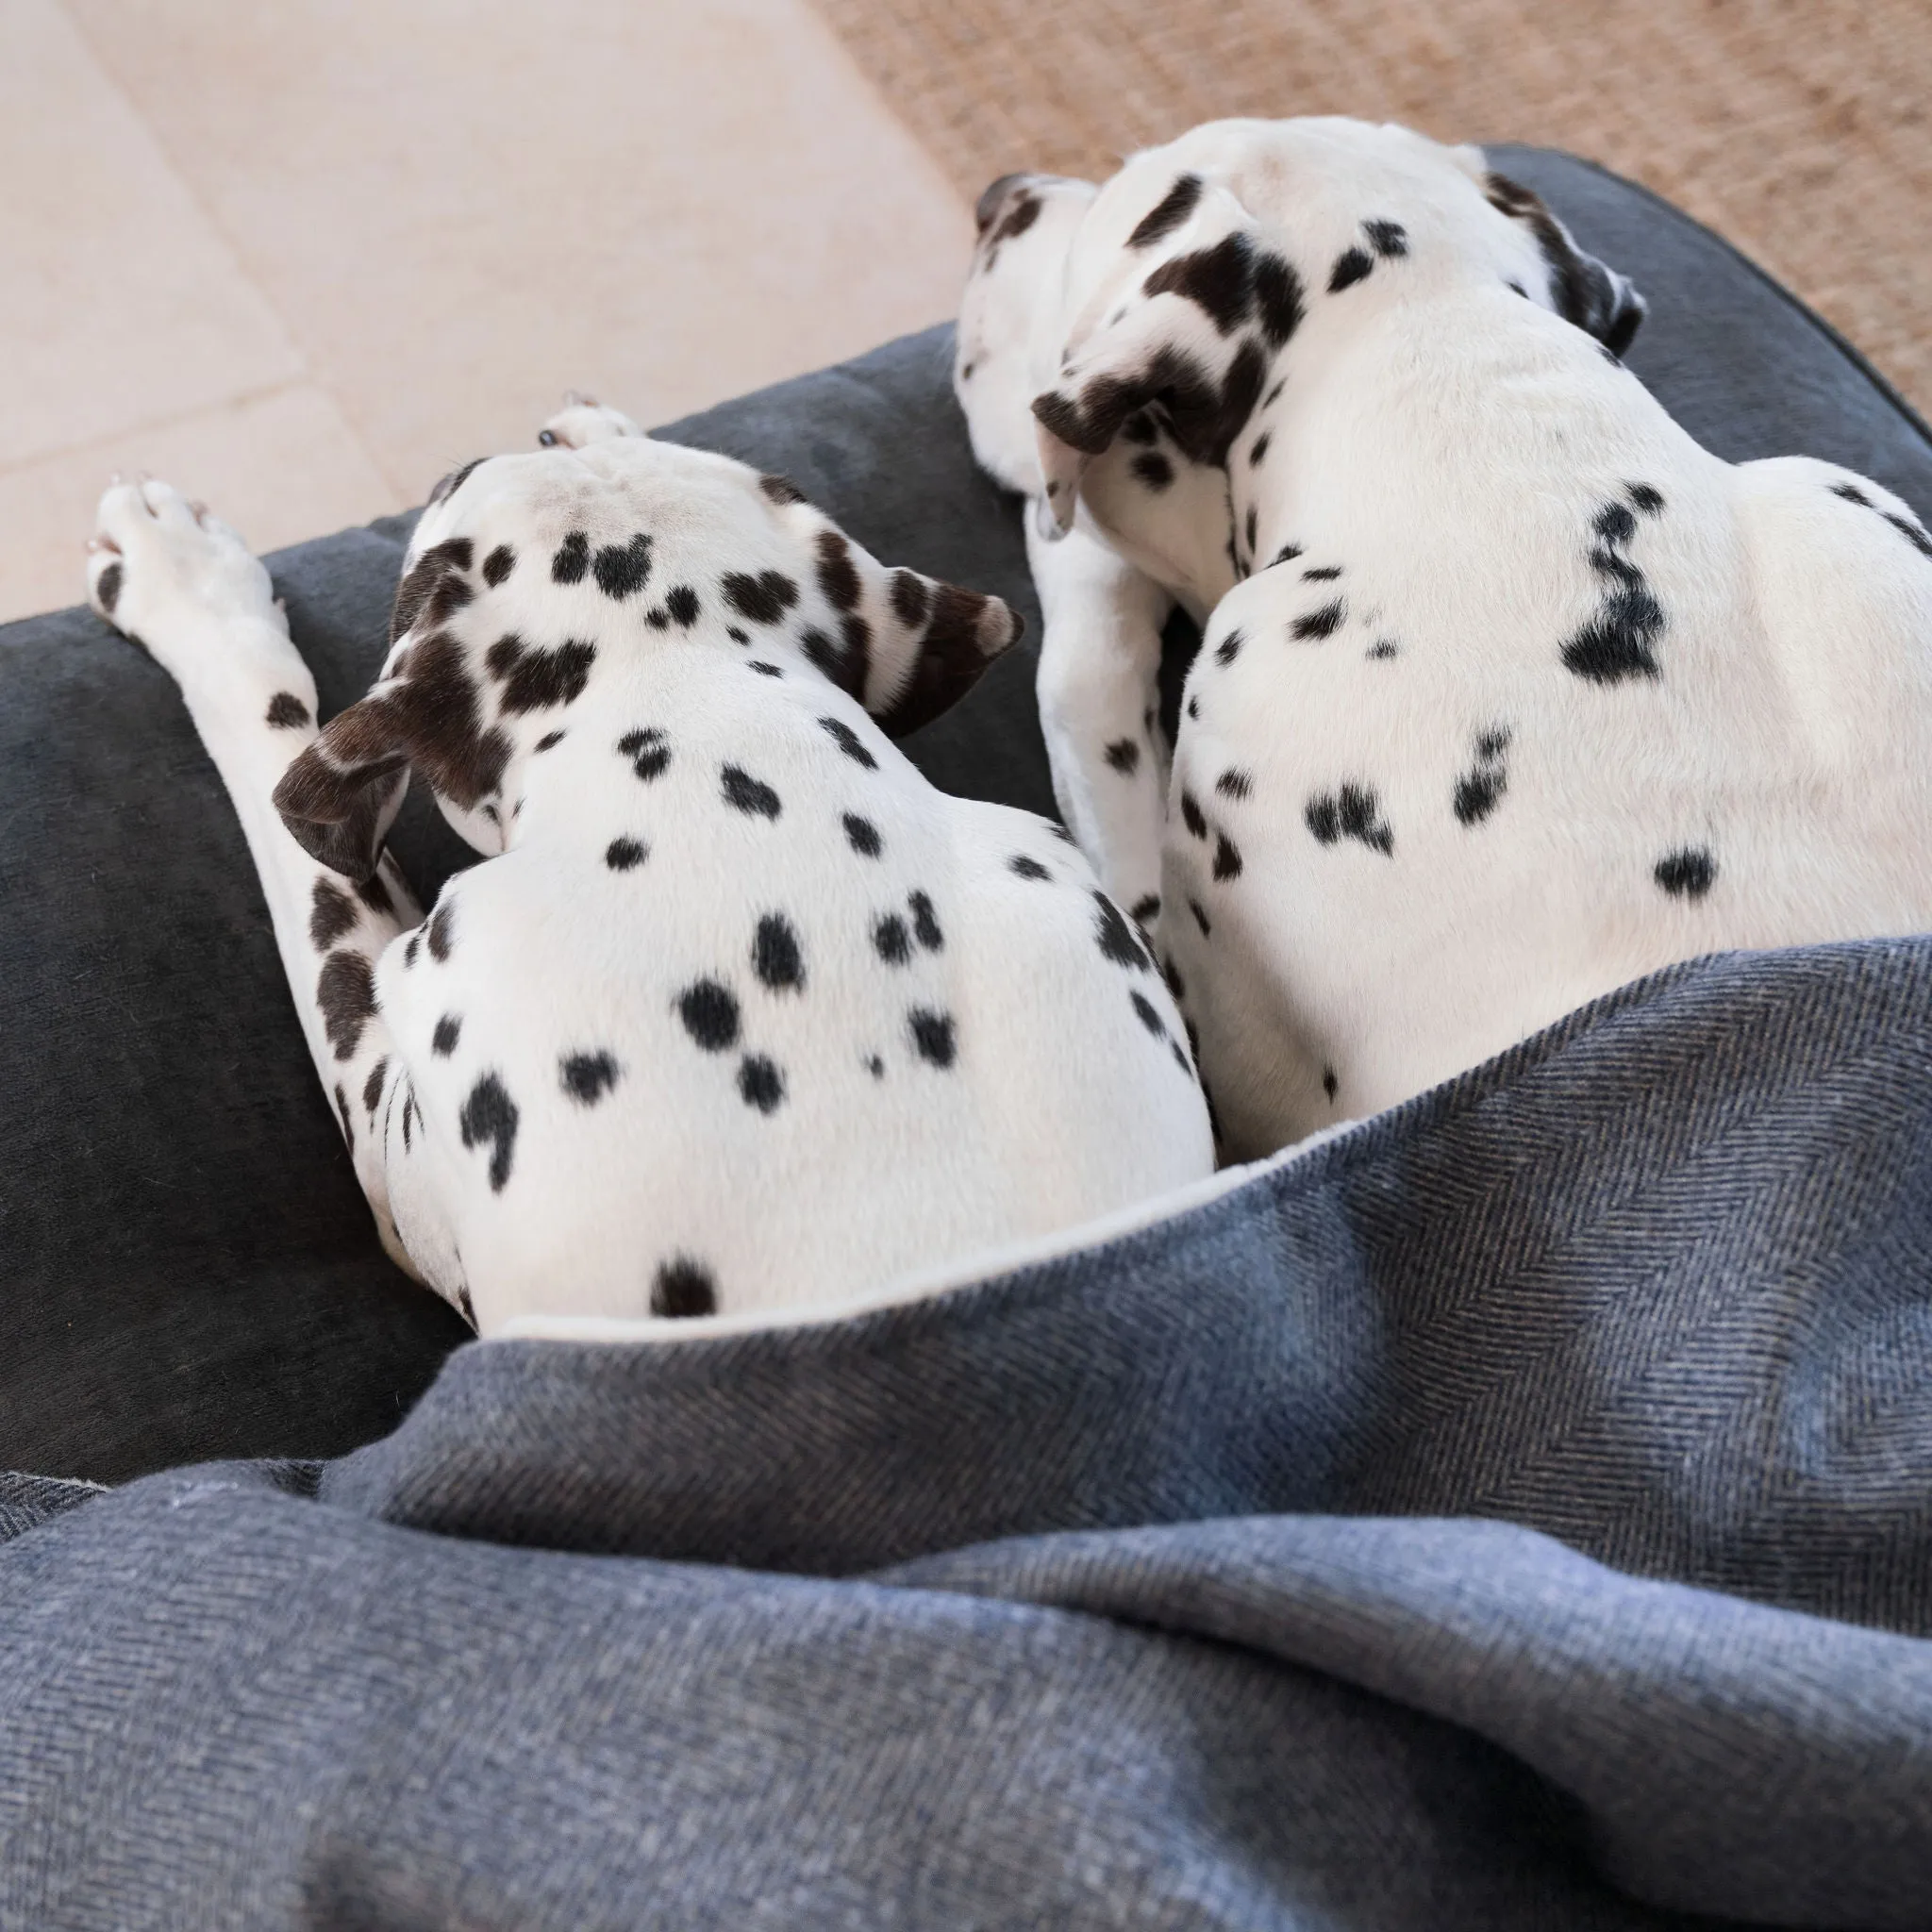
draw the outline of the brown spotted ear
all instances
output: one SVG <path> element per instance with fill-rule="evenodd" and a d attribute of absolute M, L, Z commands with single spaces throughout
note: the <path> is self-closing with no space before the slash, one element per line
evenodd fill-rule
<path fill-rule="evenodd" d="M 342 734 L 331 748 L 326 731 L 288 767 L 272 796 L 291 836 L 313 858 L 359 885 L 375 875 L 386 837 L 406 794 L 408 775 L 406 755 L 397 750 L 390 758 L 348 765 L 340 761 L 345 747 Z M 365 730 L 368 721 L 354 718 L 360 705 L 341 713 L 328 729 L 348 723 L 352 731 Z"/>
<path fill-rule="evenodd" d="M 1223 191 L 1195 192 L 1174 221 L 1142 225 L 1150 239 L 1128 251 L 1128 284 L 1096 302 L 1107 320 L 1074 336 L 1064 350 L 1058 382 L 1032 402 L 1046 492 L 1044 535 L 1070 527 L 1085 462 L 1108 449 L 1127 418 L 1150 405 L 1158 408 L 1177 447 L 1193 462 L 1220 465 L 1258 402 L 1273 358 L 1296 331 L 1304 316 L 1304 289 L 1293 264 L 1255 242 L 1245 210 Z"/>
<path fill-rule="evenodd" d="M 1615 356 L 1624 355 L 1647 313 L 1647 302 L 1627 279 L 1578 247 L 1568 230 L 1535 192 L 1492 170 L 1484 175 L 1482 185 L 1491 206 L 1525 226 L 1535 238 L 1548 268 L 1552 306 L 1564 319 L 1586 330 Z"/>
<path fill-rule="evenodd" d="M 966 694 L 991 663 L 1014 645 L 1024 632 L 1024 619 L 1002 600 L 900 569 L 889 573 L 886 602 L 891 615 L 863 700 L 884 730 L 894 738 L 906 736 L 943 713 Z"/>

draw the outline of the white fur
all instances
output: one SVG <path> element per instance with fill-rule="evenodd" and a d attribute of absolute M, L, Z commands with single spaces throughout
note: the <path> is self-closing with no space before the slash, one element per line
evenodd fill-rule
<path fill-rule="evenodd" d="M 231 532 L 159 484 L 115 488 L 103 499 L 90 582 L 96 604 L 175 675 L 243 821 L 310 1044 L 391 1253 L 491 1333 L 519 1318 L 645 1318 L 661 1268 L 687 1259 L 715 1284 L 717 1320 L 879 1298 L 905 1274 L 940 1272 L 1199 1180 L 1213 1170 L 1212 1139 L 1172 999 L 1075 849 L 1033 815 L 941 795 L 801 646 L 804 625 L 837 632 L 841 611 L 818 576 L 827 541 L 855 572 L 872 663 L 860 695 L 882 713 L 908 688 L 941 626 L 894 615 L 908 587 L 740 463 L 641 439 L 628 419 L 581 404 L 552 421 L 543 451 L 483 463 L 425 512 L 408 560 L 467 537 L 466 603 L 426 608 L 398 639 L 374 693 L 318 735 L 314 690 L 258 563 Z M 497 784 L 485 795 L 438 801 L 488 859 L 451 880 L 426 926 L 390 858 L 343 931 L 310 931 L 318 910 L 353 897 L 353 882 L 312 858 L 275 808 L 291 774 L 354 787 L 357 734 L 375 729 L 439 630 L 460 641 L 487 725 L 509 741 Z M 531 648 L 591 641 L 596 655 L 576 696 L 517 713 L 486 654 L 504 632 Z M 650 534 L 651 575 L 635 595 L 555 579 L 551 559 L 572 529 L 595 546 Z M 724 577 L 779 571 L 797 591 L 782 619 L 761 624 L 729 608 Z M 377 1011 L 352 1027 L 331 1023 L 318 974 L 372 963 Z M 963 599 L 953 647 L 996 656 L 1017 628 L 997 600 Z M 702 1045 L 680 1001 L 705 980 L 731 992 L 736 1037 Z M 760 977 L 757 935 L 771 914 L 795 938 L 803 974 Z M 777 794 L 776 816 L 726 802 L 726 765 Z M 572 1058 L 604 1055 L 615 1080 L 588 1099 L 565 1075 Z M 502 1184 L 492 1185 L 505 1110 L 476 1094 L 490 1078 L 517 1113 Z M 696 621 L 650 623 L 676 584 L 697 592 Z M 277 693 L 299 700 L 305 723 L 268 723 Z M 481 567 L 498 544 L 516 559 L 495 586 Z M 620 839 L 648 851 L 622 870 L 608 856 Z M 863 818 L 880 849 L 861 852 L 845 817 Z M 662 734 L 640 755 L 619 746 L 641 728 Z"/>
<path fill-rule="evenodd" d="M 1700 448 L 1593 337 L 1556 313 L 1563 291 L 1531 218 L 1486 198 L 1483 157 L 1391 127 L 1316 121 L 1216 123 L 1133 160 L 1103 188 L 1027 181 L 1044 209 L 989 262 L 984 242 L 962 317 L 959 394 L 986 466 L 1037 499 L 1031 525 L 1072 534 L 1034 547 L 1047 620 L 1040 678 L 1048 747 L 1068 819 L 1117 895 L 1138 897 L 1159 842 L 1158 948 L 1173 966 L 1229 1156 L 1248 1158 L 1405 1098 L 1647 970 L 1706 952 L 1919 930 L 1932 923 L 1932 556 L 1911 511 L 1877 486 L 1805 458 L 1730 466 Z M 1015 397 L 1074 405 L 1179 350 L 1220 382 L 1255 323 L 1224 332 L 1195 300 L 1145 289 L 1157 270 L 1237 234 L 1296 270 L 1305 308 L 1221 464 L 1188 457 L 1171 396 L 1147 398 L 1139 433 L 1089 455 L 1018 413 Z M 1102 747 L 1154 701 L 1147 618 L 1171 597 L 1208 620 L 1161 802 L 1155 748 L 1124 778 Z M 1656 600 L 1650 675 L 1632 665 L 1624 622 L 1621 675 L 1586 676 L 1580 641 L 1619 593 Z M 1400 225 L 1404 249 L 1331 294 L 1336 265 L 1376 221 Z M 1184 172 L 1204 185 L 1185 222 L 1149 248 L 1128 238 Z M 1627 287 L 1579 254 L 1605 315 L 1634 316 Z M 1175 472 L 1165 491 L 1137 480 L 1133 461 L 1152 447 Z M 1325 637 L 1292 634 L 1340 599 L 1345 614 Z M 1241 871 L 1215 876 L 1225 838 Z"/>

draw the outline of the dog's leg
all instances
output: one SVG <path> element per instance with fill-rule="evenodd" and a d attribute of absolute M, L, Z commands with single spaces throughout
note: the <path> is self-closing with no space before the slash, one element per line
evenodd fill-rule
<path fill-rule="evenodd" d="M 375 961 L 397 933 L 421 922 L 421 911 L 391 858 L 360 888 L 318 863 L 288 834 L 271 797 L 289 762 L 317 737 L 315 682 L 292 642 L 265 570 L 233 530 L 163 483 L 145 481 L 110 488 L 101 501 L 89 562 L 89 598 L 101 615 L 145 649 L 177 681 L 194 724 L 231 797 L 257 867 L 304 1031 L 389 1254 L 412 1275 L 423 1278 L 402 1247 L 391 1218 L 384 1153 L 386 1129 L 403 1078 L 374 995 Z"/>
<path fill-rule="evenodd" d="M 1068 827 L 1109 894 L 1147 928 L 1158 916 L 1162 845 L 1170 754 L 1158 716 L 1161 631 L 1173 603 L 1166 591 L 1077 525 L 1058 541 L 1043 540 L 1026 518 L 1028 559 L 1044 618 L 1036 690 L 1056 798 Z"/>

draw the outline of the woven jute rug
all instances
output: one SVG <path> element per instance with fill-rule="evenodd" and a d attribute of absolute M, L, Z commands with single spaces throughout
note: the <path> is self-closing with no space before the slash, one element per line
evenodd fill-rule
<path fill-rule="evenodd" d="M 1568 148 L 1644 183 L 1727 236 L 1842 330 L 1925 413 L 1932 413 L 1932 0 L 820 0 L 823 10 L 899 113 L 969 195 L 999 173 L 1028 167 L 1104 177 L 1123 155 L 1215 117 L 1339 112 L 1404 122 L 1444 140 L 1518 140 Z"/>

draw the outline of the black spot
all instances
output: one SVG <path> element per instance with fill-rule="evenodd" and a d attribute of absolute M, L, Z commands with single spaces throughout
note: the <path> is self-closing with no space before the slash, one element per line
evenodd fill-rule
<path fill-rule="evenodd" d="M 849 542 L 838 530 L 829 528 L 820 531 L 817 541 L 818 562 L 817 573 L 820 589 L 835 611 L 844 612 L 856 608 L 861 598 L 861 584 L 858 571 L 851 559 Z"/>
<path fill-rule="evenodd" d="M 380 916 L 393 916 L 394 907 L 388 887 L 378 874 L 372 874 L 367 879 L 357 884 L 357 895 L 369 909 Z"/>
<path fill-rule="evenodd" d="M 428 499 L 430 505 L 441 503 L 453 494 L 470 475 L 486 458 L 479 458 L 470 461 L 439 481 L 431 490 Z"/>
<path fill-rule="evenodd" d="M 760 675 L 771 677 L 782 677 L 783 672 L 778 665 L 758 659 L 749 660 L 748 668 Z"/>
<path fill-rule="evenodd" d="M 1023 879 L 1035 880 L 1046 880 L 1052 876 L 1048 868 L 1027 855 L 1016 855 L 1008 860 L 1009 870 Z"/>
<path fill-rule="evenodd" d="M 388 1058 L 384 1056 L 376 1061 L 365 1081 L 362 1094 L 365 1109 L 373 1118 L 379 1104 L 388 1068 Z"/>
<path fill-rule="evenodd" d="M 1709 852 L 1703 848 L 1681 848 L 1669 854 L 1657 864 L 1653 874 L 1657 884 L 1671 896 L 1699 900 L 1708 892 L 1716 876 L 1716 865 Z"/>
<path fill-rule="evenodd" d="M 911 956 L 910 940 L 904 921 L 894 913 L 881 917 L 875 924 L 873 932 L 874 945 L 882 960 L 889 964 L 899 965 L 906 963 Z"/>
<path fill-rule="evenodd" d="M 664 730 L 655 727 L 641 727 L 628 732 L 618 742 L 617 749 L 620 755 L 632 759 L 635 774 L 640 780 L 651 781 L 661 775 L 671 762 L 671 752 Z"/>
<path fill-rule="evenodd" d="M 1230 631 L 1217 646 L 1214 654 L 1217 662 L 1224 667 L 1230 665 L 1236 658 L 1244 641 L 1244 632 L 1237 628 Z"/>
<path fill-rule="evenodd" d="M 409 1151 L 412 1145 L 412 1117 L 415 1109 L 413 1091 L 405 1096 L 401 1119 L 403 1140 L 406 1152 Z"/>
<path fill-rule="evenodd" d="M 884 1061 L 878 1055 L 869 1056 L 863 1063 L 871 1075 L 875 1079 L 884 1077 L 885 1068 Z"/>
<path fill-rule="evenodd" d="M 1342 575 L 1342 567 L 1336 565 L 1312 567 L 1304 571 L 1301 577 L 1305 581 L 1331 581 L 1339 579 Z"/>
<path fill-rule="evenodd" d="M 554 649 L 530 649 L 514 634 L 506 635 L 491 646 L 485 660 L 491 675 L 503 682 L 501 708 L 505 714 L 518 714 L 572 703 L 581 694 L 596 655 L 593 644 L 572 640 Z"/>
<path fill-rule="evenodd" d="M 633 535 L 625 544 L 602 546 L 595 553 L 592 568 L 597 584 L 608 597 L 620 601 L 639 591 L 648 580 L 651 564 L 651 538 L 641 532 Z"/>
<path fill-rule="evenodd" d="M 1144 928 L 1158 916 L 1161 903 L 1158 894 L 1145 894 L 1129 908 L 1131 917 Z"/>
<path fill-rule="evenodd" d="M 582 580 L 590 568 L 590 554 L 587 534 L 576 529 L 566 536 L 552 557 L 551 573 L 554 581 L 562 584 L 574 584 Z"/>
<path fill-rule="evenodd" d="M 1394 658 L 1398 654 L 1398 647 L 1393 641 L 1383 639 L 1374 643 L 1365 654 L 1366 658 L 1373 660 L 1385 660 Z"/>
<path fill-rule="evenodd" d="M 951 1016 L 921 1008 L 908 1013 L 908 1024 L 915 1047 L 921 1058 L 935 1067 L 942 1069 L 952 1066 L 956 1056 L 955 1022 Z"/>
<path fill-rule="evenodd" d="M 907 627 L 916 627 L 925 617 L 930 606 L 930 587 L 927 581 L 914 573 L 903 569 L 892 572 L 891 583 L 891 601 L 895 613 Z"/>
<path fill-rule="evenodd" d="M 1238 801 L 1246 799 L 1251 793 L 1253 787 L 1253 774 L 1231 767 L 1217 779 L 1215 789 L 1222 796 Z"/>
<path fill-rule="evenodd" d="M 1893 512 L 1882 512 L 1885 522 L 1905 538 L 1922 557 L 1932 559 L 1932 536 L 1914 523 Z"/>
<path fill-rule="evenodd" d="M 703 1265 L 689 1257 L 676 1256 L 658 1266 L 653 1285 L 650 1305 L 652 1315 L 667 1319 L 707 1317 L 717 1311 L 717 1292 L 711 1274 Z"/>
<path fill-rule="evenodd" d="M 1166 1027 L 1158 1008 L 1139 991 L 1132 991 L 1130 995 L 1131 1005 L 1144 1027 L 1157 1039 L 1165 1039 Z"/>
<path fill-rule="evenodd" d="M 913 931 L 921 945 L 930 951 L 942 950 L 943 936 L 937 920 L 932 901 L 924 891 L 914 891 L 908 897 L 908 906 L 913 915 Z"/>
<path fill-rule="evenodd" d="M 1141 971 L 1152 971 L 1152 961 L 1130 924 L 1105 891 L 1094 890 L 1092 897 L 1096 909 L 1096 940 L 1103 956 L 1115 964 Z"/>
<path fill-rule="evenodd" d="M 769 474 L 760 476 L 759 483 L 760 491 L 775 505 L 786 506 L 806 503 L 808 499 L 803 491 L 788 478 L 778 475 Z"/>
<path fill-rule="evenodd" d="M 1151 246 L 1181 225 L 1192 211 L 1201 196 L 1204 182 L 1198 175 L 1189 173 L 1179 175 L 1163 198 L 1138 224 L 1127 239 L 1127 245 L 1136 249 Z"/>
<path fill-rule="evenodd" d="M 860 856 L 877 858 L 883 848 L 881 836 L 872 822 L 859 815 L 848 813 L 843 816 L 842 824 L 852 849 Z"/>
<path fill-rule="evenodd" d="M 358 913 L 348 893 L 328 878 L 318 877 L 314 884 L 311 899 L 312 908 L 308 929 L 311 941 L 318 952 L 325 953 L 358 923 Z"/>
<path fill-rule="evenodd" d="M 614 1057 L 607 1051 L 568 1055 L 559 1059 L 560 1083 L 565 1093 L 586 1106 L 594 1105 L 614 1086 L 620 1071 Z"/>
<path fill-rule="evenodd" d="M 1262 408 L 1272 407 L 1284 391 L 1287 378 L 1283 376 L 1274 384 L 1262 400 Z"/>
<path fill-rule="evenodd" d="M 117 560 L 109 563 L 104 568 L 96 581 L 95 595 L 104 612 L 111 616 L 117 606 L 124 583 L 125 572 L 123 563 Z"/>
<path fill-rule="evenodd" d="M 1636 520 L 1630 509 L 1622 504 L 1612 503 L 1605 506 L 1597 514 L 1592 526 L 1597 537 L 1607 544 L 1626 544 L 1636 534 Z"/>
<path fill-rule="evenodd" d="M 1254 556 L 1257 540 L 1257 506 L 1250 504 L 1245 516 L 1244 530 L 1246 545 L 1250 557 Z"/>
<path fill-rule="evenodd" d="M 546 733 L 537 741 L 533 748 L 536 753 L 546 752 L 561 742 L 566 735 L 565 731 L 558 729 Z"/>
<path fill-rule="evenodd" d="M 1386 856 L 1392 856 L 1392 831 L 1381 818 L 1378 797 L 1373 789 L 1344 782 L 1334 794 L 1321 794 L 1307 802 L 1304 817 L 1313 836 L 1325 846 L 1344 837 L 1355 839 Z"/>
<path fill-rule="evenodd" d="M 770 913 L 760 917 L 755 932 L 752 954 L 753 968 L 761 983 L 773 991 L 802 991 L 806 978 L 800 944 L 795 929 L 782 914 Z"/>
<path fill-rule="evenodd" d="M 1303 289 L 1299 274 L 1290 262 L 1264 250 L 1256 258 L 1254 281 L 1257 310 L 1269 347 L 1278 350 L 1291 338 L 1304 317 Z M 1271 403 L 1279 394 L 1283 384 L 1278 381 L 1268 399 Z"/>
<path fill-rule="evenodd" d="M 1838 482 L 1829 486 L 1834 495 L 1858 506 L 1869 508 L 1873 507 L 1871 500 L 1857 486 L 1844 482 Z"/>
<path fill-rule="evenodd" d="M 605 861 L 609 870 L 621 872 L 628 871 L 642 863 L 648 855 L 646 845 L 633 839 L 622 836 L 612 841 L 606 849 Z"/>
<path fill-rule="evenodd" d="M 689 586 L 679 585 L 673 588 L 666 596 L 665 607 L 671 619 L 683 627 L 690 628 L 697 620 L 700 613 L 700 601 L 695 591 Z"/>
<path fill-rule="evenodd" d="M 746 1104 L 766 1114 L 774 1112 L 785 1098 L 785 1083 L 780 1070 L 771 1058 L 762 1055 L 750 1055 L 742 1060 L 739 1069 L 738 1085 L 741 1096 Z"/>
<path fill-rule="evenodd" d="M 694 1042 L 706 1052 L 722 1052 L 736 1044 L 740 1028 L 739 1004 L 729 990 L 712 978 L 698 980 L 677 996 L 676 1006 L 682 1023 Z"/>
<path fill-rule="evenodd" d="M 334 1095 L 346 1140 L 352 1151 L 355 1143 L 354 1124 L 349 1104 L 343 1086 L 339 1081 L 334 1088 Z"/>
<path fill-rule="evenodd" d="M 459 1016 L 445 1013 L 437 1023 L 433 1031 L 431 1042 L 432 1052 L 442 1057 L 450 1057 L 459 1042 L 462 1023 Z"/>
<path fill-rule="evenodd" d="M 1386 258 L 1401 258 L 1407 254 L 1407 239 L 1406 230 L 1400 224 L 1385 219 L 1376 219 L 1364 223 L 1364 230 L 1376 253 Z"/>
<path fill-rule="evenodd" d="M 510 574 L 516 561 L 514 550 L 508 544 L 498 544 L 488 554 L 482 566 L 482 575 L 487 584 L 492 589 L 500 586 Z"/>
<path fill-rule="evenodd" d="M 1291 636 L 1298 641 L 1319 641 L 1328 639 L 1340 626 L 1345 618 L 1346 608 L 1343 600 L 1338 599 L 1295 620 L 1291 628 Z"/>
<path fill-rule="evenodd" d="M 1177 1041 L 1170 1041 L 1170 1047 L 1176 1066 L 1185 1074 L 1191 1074 L 1192 1071 L 1187 1056 Z"/>
<path fill-rule="evenodd" d="M 1197 901 L 1190 899 L 1188 903 L 1191 913 L 1203 937 L 1208 937 L 1211 932 L 1211 924 L 1205 910 Z"/>
<path fill-rule="evenodd" d="M 501 1191 L 509 1175 L 514 1143 L 520 1117 L 519 1110 L 497 1074 L 490 1072 L 479 1078 L 465 1100 L 458 1121 L 466 1150 L 487 1141 L 493 1146 L 488 1175 L 492 1191 Z"/>
<path fill-rule="evenodd" d="M 801 634 L 799 641 L 809 660 L 832 682 L 843 683 L 843 659 L 840 648 L 826 633 L 814 626 L 808 626 Z"/>
<path fill-rule="evenodd" d="M 1141 749 L 1132 739 L 1122 739 L 1107 744 L 1104 754 L 1107 763 L 1113 769 L 1124 775 L 1131 775 L 1138 770 Z"/>
<path fill-rule="evenodd" d="M 1474 765 L 1457 781 L 1453 801 L 1456 817 L 1466 825 L 1481 823 L 1493 809 L 1507 789 L 1507 772 L 1502 761 L 1512 736 L 1507 727 L 1496 726 L 1478 734 L 1474 745 Z"/>
<path fill-rule="evenodd" d="M 1187 717 L 1191 720 L 1199 720 L 1199 695 L 1193 695 L 1189 698 L 1187 706 Z"/>
<path fill-rule="evenodd" d="M 1136 456 L 1130 465 L 1131 473 L 1149 488 L 1157 492 L 1162 491 L 1173 484 L 1174 473 L 1169 458 L 1158 450 L 1146 450 Z"/>
<path fill-rule="evenodd" d="M 1269 568 L 1274 568 L 1299 558 L 1304 553 L 1301 545 L 1290 543 L 1282 546 L 1271 561 Z"/>
<path fill-rule="evenodd" d="M 728 625 L 726 634 L 732 641 L 741 645 L 748 645 L 750 641 L 749 636 L 741 629 L 735 625 Z"/>
<path fill-rule="evenodd" d="M 319 975 L 316 997 L 324 1018 L 325 1031 L 338 1060 L 348 1060 L 354 1054 L 367 1022 L 376 1011 L 372 967 L 363 955 L 339 950 L 328 955 Z"/>
<path fill-rule="evenodd" d="M 423 936 L 421 929 L 412 932 L 405 948 L 404 958 L 406 967 L 413 967 L 416 962 Z"/>
<path fill-rule="evenodd" d="M 1239 850 L 1224 832 L 1217 833 L 1217 840 L 1211 875 L 1217 880 L 1224 880 L 1239 876 L 1242 870 L 1242 860 Z"/>
<path fill-rule="evenodd" d="M 866 769 L 877 769 L 876 758 L 850 724 L 841 719 L 826 716 L 819 720 L 821 725 L 845 755 Z"/>
<path fill-rule="evenodd" d="M 1197 802 L 1187 790 L 1183 789 L 1180 801 L 1183 820 L 1188 830 L 1195 839 L 1206 839 L 1208 831 L 1207 823 Z"/>
<path fill-rule="evenodd" d="M 300 698 L 290 692 L 282 691 L 272 696 L 267 708 L 266 723 L 273 728 L 299 728 L 307 726 L 310 722 L 310 713 L 308 707 Z"/>
<path fill-rule="evenodd" d="M 736 573 L 724 575 L 721 587 L 728 603 L 743 616 L 755 622 L 770 625 L 779 622 L 785 611 L 796 603 L 798 594 L 796 584 L 782 573 L 769 569 L 755 577 Z"/>
<path fill-rule="evenodd" d="M 1264 458 L 1270 445 L 1271 438 L 1269 433 L 1264 432 L 1256 441 L 1251 450 L 1249 458 L 1251 466 L 1258 467 Z"/>
<path fill-rule="evenodd" d="M 1122 425 L 1120 433 L 1124 440 L 1136 445 L 1152 445 L 1158 441 L 1158 428 L 1150 413 L 1144 410 L 1140 410 L 1129 416 Z"/>
<path fill-rule="evenodd" d="M 1329 293 L 1339 292 L 1367 277 L 1374 267 L 1374 258 L 1359 247 L 1351 247 L 1336 259 L 1328 285 Z"/>
<path fill-rule="evenodd" d="M 1332 1101 L 1339 1091 L 1339 1079 L 1332 1066 L 1324 1065 L 1322 1076 L 1322 1083 L 1325 1096 Z"/>
<path fill-rule="evenodd" d="M 1043 821 L 1048 832 L 1068 846 L 1073 847 L 1076 842 L 1068 828 L 1062 824 L 1057 821 Z"/>
<path fill-rule="evenodd" d="M 1164 958 L 1161 963 L 1162 975 L 1172 994 L 1178 1003 L 1186 998 L 1184 978 L 1171 958 Z"/>
<path fill-rule="evenodd" d="M 1208 247 L 1171 258 L 1149 275 L 1142 290 L 1149 298 L 1170 291 L 1197 304 L 1208 314 L 1221 336 L 1227 336 L 1252 313 L 1254 243 L 1238 230 Z"/>
<path fill-rule="evenodd" d="M 1561 646 L 1561 660 L 1567 669 L 1589 681 L 1611 685 L 1637 676 L 1657 677 L 1660 673 L 1651 646 L 1666 626 L 1665 613 L 1646 587 L 1624 585 L 1610 592 L 1597 613 Z"/>
<path fill-rule="evenodd" d="M 1665 500 L 1661 492 L 1653 486 L 1645 483 L 1632 483 L 1625 486 L 1627 494 L 1633 506 L 1640 511 L 1646 514 L 1657 514 L 1664 508 Z"/>
<path fill-rule="evenodd" d="M 774 821 L 780 815 L 781 802 L 775 791 L 734 764 L 727 764 L 721 768 L 722 795 L 726 803 L 747 815 L 759 815 Z"/>

